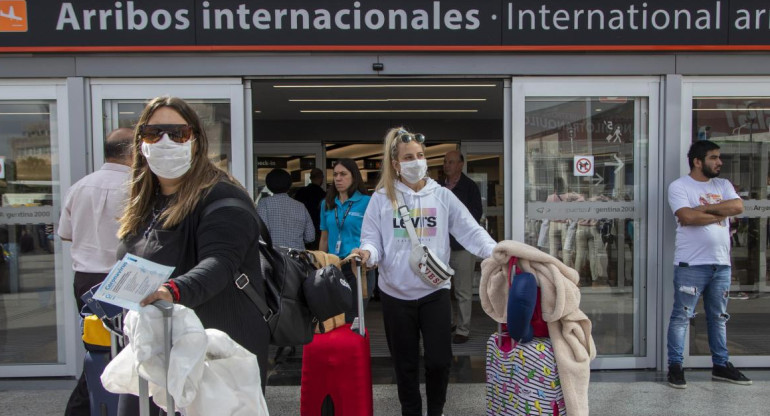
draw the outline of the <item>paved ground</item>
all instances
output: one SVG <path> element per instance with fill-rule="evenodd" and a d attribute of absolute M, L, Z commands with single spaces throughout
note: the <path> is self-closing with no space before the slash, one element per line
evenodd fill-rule
<path fill-rule="evenodd" d="M 770 411 L 770 371 L 765 370 L 744 372 L 755 381 L 753 386 L 739 386 L 710 380 L 710 371 L 687 371 L 688 388 L 684 390 L 672 389 L 663 382 L 664 374 L 645 371 L 594 372 L 589 390 L 591 413 L 595 415 L 661 416 L 674 415 L 767 415 Z M 16 380 L 0 379 L 0 412 L 3 416 L 60 415 L 75 380 L 48 379 Z M 468 384 L 453 384 L 449 385 L 448 400 L 445 410 L 446 416 L 463 415 L 485 415 L 485 391 L 483 383 Z M 267 401 L 272 415 L 287 416 L 299 415 L 300 386 L 278 386 L 267 388 Z M 400 414 L 395 385 L 390 384 L 374 386 L 375 416 L 396 416 Z"/>

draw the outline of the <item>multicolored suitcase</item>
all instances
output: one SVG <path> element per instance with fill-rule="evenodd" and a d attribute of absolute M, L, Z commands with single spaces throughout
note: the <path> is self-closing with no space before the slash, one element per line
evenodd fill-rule
<path fill-rule="evenodd" d="M 553 416 L 566 415 L 566 409 L 552 345 L 545 322 L 541 319 L 540 293 L 538 289 L 532 322 L 534 337 L 530 342 L 520 343 L 510 337 L 505 324 L 499 324 L 497 332 L 491 335 L 487 343 L 486 362 L 486 395 L 487 407 L 486 414 L 490 416 L 546 415 Z M 514 276 L 521 272 L 516 265 L 516 259 L 512 258 L 509 263 L 509 276 Z"/>
<path fill-rule="evenodd" d="M 487 344 L 486 363 L 486 385 L 487 415 L 566 415 L 565 405 L 557 368 L 555 364 L 553 348 L 549 338 L 535 338 L 527 343 L 518 343 L 510 338 L 506 333 L 496 333 L 490 337 Z"/>
<path fill-rule="evenodd" d="M 362 290 L 357 290 L 358 318 L 351 324 L 347 324 L 322 334 L 316 334 L 311 342 L 303 347 L 300 414 L 304 416 L 373 416 L 373 401 L 369 334 L 365 328 Z M 352 260 L 356 263 L 354 268 L 359 285 L 362 277 L 361 266 L 357 260 Z"/>

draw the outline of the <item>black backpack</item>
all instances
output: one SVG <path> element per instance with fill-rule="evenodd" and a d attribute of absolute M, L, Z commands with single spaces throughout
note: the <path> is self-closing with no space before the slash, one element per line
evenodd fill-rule
<path fill-rule="evenodd" d="M 239 272 L 234 277 L 235 284 L 257 307 L 268 325 L 271 335 L 271 344 L 278 346 L 304 345 L 312 341 L 314 320 L 303 293 L 303 284 L 308 276 L 315 273 L 315 269 L 303 251 L 281 247 L 274 247 L 269 232 L 256 212 L 254 205 L 237 198 L 224 198 L 213 202 L 204 209 L 202 217 L 222 207 L 239 207 L 250 213 L 258 224 L 260 237 L 259 248 L 262 271 L 265 283 L 265 296 L 261 296 L 254 288 L 248 276 Z"/>

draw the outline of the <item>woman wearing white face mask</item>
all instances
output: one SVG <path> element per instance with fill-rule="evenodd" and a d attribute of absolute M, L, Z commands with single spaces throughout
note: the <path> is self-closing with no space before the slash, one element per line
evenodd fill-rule
<path fill-rule="evenodd" d="M 426 176 L 427 168 L 423 135 L 410 133 L 405 128 L 395 128 L 388 131 L 384 141 L 384 157 L 380 180 L 365 213 L 361 235 L 361 247 L 352 251 L 359 254 L 368 265 L 378 264 L 380 275 L 379 282 L 386 336 L 396 372 L 399 398 L 403 415 L 422 416 L 422 406 L 419 388 L 419 340 L 423 337 L 427 411 L 428 416 L 441 416 L 445 402 L 452 356 L 451 343 L 451 319 L 449 291 L 451 280 L 434 286 L 420 278 L 410 267 L 412 241 L 397 208 L 400 194 L 410 213 L 408 220 L 412 222 L 420 243 L 428 247 L 444 264 L 448 264 L 450 251 L 450 233 L 470 252 L 481 257 L 489 257 L 496 244 L 452 192 Z"/>
<path fill-rule="evenodd" d="M 150 101 L 139 118 L 134 137 L 134 155 L 128 203 L 120 220 L 118 259 L 129 253 L 175 268 L 170 279 L 154 293 L 142 301 L 143 305 L 162 299 L 187 306 L 195 311 L 205 328 L 220 329 L 257 356 L 261 372 L 262 385 L 264 390 L 270 337 L 268 328 L 258 309 L 233 282 L 235 274 L 246 273 L 253 287 L 264 296 L 258 245 L 259 230 L 255 219 L 256 211 L 248 194 L 235 179 L 209 162 L 207 137 L 197 114 L 184 100 L 173 97 L 159 97 Z M 136 414 L 136 396 L 120 396 L 119 415 Z M 228 205 L 215 210 L 206 210 L 213 202 L 233 197 L 246 203 L 242 206 Z"/>

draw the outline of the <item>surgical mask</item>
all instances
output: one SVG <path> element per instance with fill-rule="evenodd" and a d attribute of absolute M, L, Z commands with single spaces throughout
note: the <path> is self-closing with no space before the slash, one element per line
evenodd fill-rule
<path fill-rule="evenodd" d="M 160 141 L 152 144 L 142 143 L 141 149 L 142 153 L 145 157 L 152 172 L 159 177 L 167 179 L 175 179 L 184 175 L 191 168 L 192 146 L 193 138 L 181 144 L 174 142 L 169 138 L 168 134 L 164 134 Z"/>
<path fill-rule="evenodd" d="M 414 184 L 418 182 L 423 178 L 424 178 L 427 172 L 427 163 L 425 159 L 419 159 L 405 162 L 400 162 L 401 169 L 400 173 L 401 177 L 409 183 Z"/>

